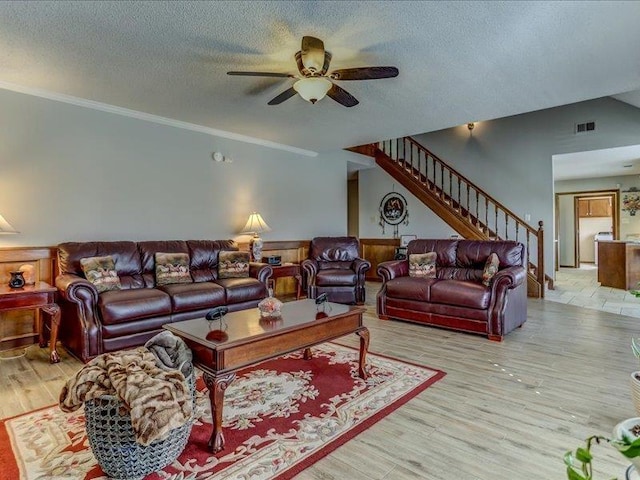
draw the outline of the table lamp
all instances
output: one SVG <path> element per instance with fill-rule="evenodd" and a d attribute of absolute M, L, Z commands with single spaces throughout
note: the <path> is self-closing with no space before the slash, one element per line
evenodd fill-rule
<path fill-rule="evenodd" d="M 14 234 L 19 233 L 6 221 L 2 215 L 0 215 L 0 234 Z"/>
<path fill-rule="evenodd" d="M 250 244 L 252 260 L 256 262 L 261 262 L 262 258 L 262 254 L 263 242 L 259 235 L 261 233 L 271 231 L 271 228 L 266 223 L 259 213 L 252 211 L 245 226 L 240 233 L 247 234 L 254 234 Z"/>

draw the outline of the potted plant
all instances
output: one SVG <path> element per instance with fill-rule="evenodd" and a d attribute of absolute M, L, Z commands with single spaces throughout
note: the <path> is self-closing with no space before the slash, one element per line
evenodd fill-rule
<path fill-rule="evenodd" d="M 587 438 L 585 447 L 578 447 L 575 452 L 566 452 L 564 456 L 564 462 L 567 468 L 567 476 L 568 480 L 594 480 L 592 468 L 592 463 L 593 457 L 591 453 L 592 444 L 609 443 L 613 446 L 635 466 L 637 472 L 640 472 L 640 417 L 625 420 L 614 427 L 612 439 L 602 436 L 594 435 Z M 616 480 L 615 476 L 612 480 Z"/>

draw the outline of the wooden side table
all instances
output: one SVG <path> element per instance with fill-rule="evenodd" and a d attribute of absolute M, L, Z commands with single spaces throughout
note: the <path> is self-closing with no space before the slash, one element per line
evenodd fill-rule
<path fill-rule="evenodd" d="M 292 263 L 287 263 L 275 266 L 271 265 L 273 272 L 270 280 L 275 296 L 276 284 L 278 278 L 293 277 L 296 281 L 296 300 L 299 300 L 301 296 L 302 276 L 301 275 L 300 265 Z"/>
<path fill-rule="evenodd" d="M 27 285 L 21 288 L 14 289 L 4 285 L 0 285 L 0 311 L 10 311 L 24 309 L 38 309 L 48 314 L 51 320 L 50 351 L 50 363 L 56 363 L 60 361 L 59 355 L 56 349 L 57 338 L 60 319 L 60 308 L 55 302 L 55 298 L 56 288 L 44 282 L 38 282 L 34 285 Z M 44 334 L 44 328 L 42 315 L 38 316 L 37 332 L 39 339 L 39 347 L 45 347 L 47 343 Z"/>

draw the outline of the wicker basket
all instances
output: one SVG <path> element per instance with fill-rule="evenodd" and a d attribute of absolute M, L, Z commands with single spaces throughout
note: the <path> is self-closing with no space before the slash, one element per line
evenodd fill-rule
<path fill-rule="evenodd" d="M 136 442 L 130 416 L 121 414 L 122 404 L 116 396 L 105 395 L 85 403 L 85 413 L 86 429 L 91 448 L 100 466 L 106 475 L 112 478 L 124 480 L 141 479 L 153 472 L 160 470 L 174 461 L 185 448 L 193 425 L 193 418 L 183 426 L 175 428 L 165 438 L 145 446 Z M 195 409 L 195 372 L 186 378 L 191 391 Z"/>

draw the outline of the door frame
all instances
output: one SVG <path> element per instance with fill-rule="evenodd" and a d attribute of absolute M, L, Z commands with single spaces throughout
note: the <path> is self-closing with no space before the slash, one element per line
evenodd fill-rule
<path fill-rule="evenodd" d="M 559 242 L 560 219 L 559 202 L 559 196 L 570 195 L 574 196 L 574 268 L 579 268 L 579 229 L 578 202 L 577 198 L 602 197 L 610 196 L 613 198 L 612 211 L 612 223 L 614 239 L 619 239 L 620 223 L 620 189 L 592 190 L 578 191 L 555 193 L 555 242 L 555 271 L 559 270 L 560 247 Z"/>

